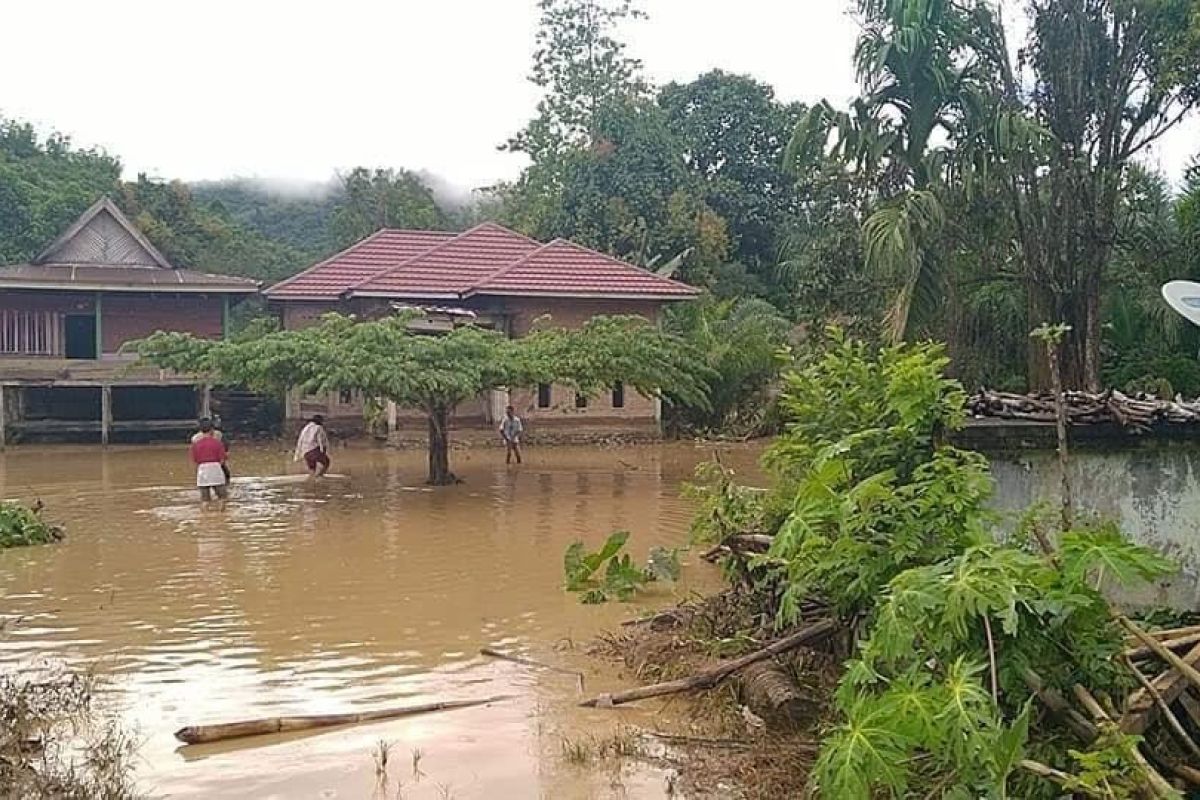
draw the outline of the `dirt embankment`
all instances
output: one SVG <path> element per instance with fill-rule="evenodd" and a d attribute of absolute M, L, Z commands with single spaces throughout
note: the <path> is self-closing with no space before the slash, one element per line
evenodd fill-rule
<path fill-rule="evenodd" d="M 816 753 L 819 730 L 829 717 L 829 703 L 839 675 L 838 642 L 832 637 L 810 646 L 800 646 L 738 670 L 709 690 L 675 694 L 666 701 L 687 704 L 685 728 L 647 732 L 648 738 L 660 742 L 659 754 L 679 771 L 678 789 L 689 798 L 737 797 L 756 800 L 801 796 Z M 744 591 L 730 590 L 710 597 L 680 605 L 646 619 L 635 621 L 599 639 L 593 654 L 621 662 L 641 684 L 688 678 L 757 651 L 793 632 L 773 629 L 774 618 L 762 611 L 775 605 L 767 599 Z M 813 606 L 811 619 L 820 619 L 824 610 Z M 812 620 L 804 620 L 794 628 L 801 631 Z"/>

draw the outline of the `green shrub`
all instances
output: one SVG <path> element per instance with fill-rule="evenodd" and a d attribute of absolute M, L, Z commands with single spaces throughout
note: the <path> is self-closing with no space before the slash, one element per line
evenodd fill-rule
<path fill-rule="evenodd" d="M 35 511 L 15 503 L 0 502 L 0 549 L 23 546 L 52 543 L 61 540 L 64 535 L 62 529 L 43 520 L 40 515 L 40 509 Z"/>

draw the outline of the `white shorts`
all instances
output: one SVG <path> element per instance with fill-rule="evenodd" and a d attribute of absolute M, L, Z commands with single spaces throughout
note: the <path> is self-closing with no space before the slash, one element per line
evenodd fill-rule
<path fill-rule="evenodd" d="M 196 483 L 197 487 L 204 487 L 223 486 L 226 482 L 226 478 L 224 472 L 220 463 L 214 462 L 209 462 L 198 465 Z"/>

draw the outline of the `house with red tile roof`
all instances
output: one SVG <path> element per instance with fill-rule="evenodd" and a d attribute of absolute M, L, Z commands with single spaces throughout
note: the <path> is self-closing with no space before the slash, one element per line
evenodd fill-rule
<path fill-rule="evenodd" d="M 0 441 L 47 437 L 76 439 L 145 438 L 153 432 L 175 435 L 194 429 L 197 415 L 208 412 L 210 390 L 192 377 L 136 367 L 123 345 L 159 330 L 178 331 L 214 338 L 225 335 L 231 305 L 258 294 L 258 282 L 244 278 L 209 274 L 176 267 L 163 256 L 108 198 L 103 196 L 30 262 L 0 266 Z"/>
<path fill-rule="evenodd" d="M 525 335 L 537 319 L 549 316 L 551 324 L 573 328 L 598 315 L 640 315 L 656 322 L 665 304 L 691 299 L 698 293 L 693 287 L 565 240 L 542 243 L 489 221 L 461 233 L 384 229 L 264 291 L 288 330 L 309 325 L 331 310 L 371 317 L 404 306 L 422 311 L 414 327 L 436 332 L 467 321 L 492 327 L 515 337 Z M 549 431 L 556 435 L 657 434 L 660 416 L 658 402 L 618 385 L 601 397 L 580 397 L 567 386 L 547 385 L 500 396 L 500 392 L 458 408 L 454 422 L 458 428 L 490 426 L 510 401 L 525 420 L 531 436 Z M 362 424 L 362 399 L 344 393 L 336 396 L 290 396 L 286 413 L 292 422 L 320 412 L 335 426 L 348 430 Z M 389 427 L 401 431 L 425 418 L 401 409 L 388 409 Z"/>

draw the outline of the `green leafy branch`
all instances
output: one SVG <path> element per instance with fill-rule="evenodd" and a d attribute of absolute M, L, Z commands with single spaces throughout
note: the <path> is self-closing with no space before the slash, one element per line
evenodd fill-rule
<path fill-rule="evenodd" d="M 645 566 L 640 568 L 633 564 L 631 555 L 621 552 L 629 538 L 629 531 L 614 531 L 606 540 L 599 550 L 589 553 L 581 541 L 575 541 L 567 549 L 564 555 L 565 588 L 571 592 L 580 594 L 584 604 L 600 604 L 615 598 L 623 602 L 629 601 L 648 584 L 659 581 L 676 581 L 680 573 L 679 551 L 656 546 L 651 549 Z"/>

